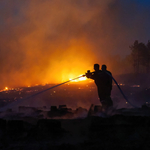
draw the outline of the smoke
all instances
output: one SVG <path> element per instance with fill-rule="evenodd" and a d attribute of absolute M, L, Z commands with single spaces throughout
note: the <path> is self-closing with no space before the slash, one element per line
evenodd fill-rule
<path fill-rule="evenodd" d="M 113 59 L 117 57 L 111 55 L 120 55 L 123 57 L 130 53 L 129 46 L 133 43 L 135 39 L 144 40 L 148 40 L 149 20 L 149 11 L 148 7 L 142 5 L 138 2 L 134 0 L 130 1 L 116 0 L 94 1 L 90 0 L 67 0 L 63 1 L 59 0 L 29 0 L 25 1 L 13 0 L 0 0 L 0 33 L 1 31 L 0 40 L 0 65 L 1 71 L 0 75 L 1 83 L 1 89 L 5 86 L 25 86 L 34 84 L 51 83 L 59 83 L 80 75 L 86 72 L 86 70 L 93 69 L 93 63 L 107 64 L 109 69 L 114 73 L 118 73 L 114 69 L 119 62 Z"/>

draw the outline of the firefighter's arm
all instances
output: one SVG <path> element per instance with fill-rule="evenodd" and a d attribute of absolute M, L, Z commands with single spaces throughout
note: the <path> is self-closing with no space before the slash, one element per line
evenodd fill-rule
<path fill-rule="evenodd" d="M 95 79 L 94 78 L 92 71 L 91 73 L 89 69 L 86 74 L 85 74 L 87 78 Z"/>

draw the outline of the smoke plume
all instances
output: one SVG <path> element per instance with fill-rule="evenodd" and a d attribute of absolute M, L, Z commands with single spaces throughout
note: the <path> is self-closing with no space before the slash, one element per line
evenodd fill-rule
<path fill-rule="evenodd" d="M 80 75 L 93 68 L 93 63 L 106 64 L 113 74 L 119 73 L 114 69 L 119 62 L 114 58 L 124 57 L 130 53 L 129 47 L 136 39 L 141 40 L 146 42 L 148 39 L 148 32 L 150 24 L 149 20 L 150 18 L 150 13 L 148 5 L 144 5 L 135 0 L 130 1 L 118 0 L 107 0 L 103 1 L 95 0 L 64 0 L 66 1 L 58 0 L 28 0 L 24 1 L 16 0 L 0 0 L 0 33 L 1 31 L 0 40 L 0 66 L 1 70 L 0 77 L 1 83 L 0 88 L 7 86 L 13 87 L 16 86 L 23 86 L 47 83 L 57 83 L 62 82 Z"/>

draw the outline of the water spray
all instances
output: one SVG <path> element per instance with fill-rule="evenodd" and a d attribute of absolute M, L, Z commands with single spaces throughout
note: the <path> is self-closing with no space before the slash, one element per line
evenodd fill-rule
<path fill-rule="evenodd" d="M 38 95 L 42 93 L 52 89 L 56 87 L 60 86 L 69 82 L 80 78 L 83 77 L 87 76 L 89 74 L 93 73 L 94 72 L 90 72 L 88 69 L 88 73 L 87 71 L 86 75 L 83 75 L 80 76 L 73 79 L 71 79 L 62 83 L 56 85 L 52 87 L 48 88 L 44 90 L 29 96 L 22 99 L 19 99 L 19 100 L 8 105 L 1 108 L 0 107 L 0 112 L 3 111 L 4 111 L 10 108 L 11 107 L 12 107 L 23 101 Z M 113 77 L 113 76 L 106 72 L 106 74 L 108 74 L 113 80 L 117 86 L 124 98 L 125 98 L 126 102 L 127 102 L 132 106 L 135 108 L 139 108 L 138 107 L 132 104 L 127 98 L 121 89 L 117 82 Z"/>
<path fill-rule="evenodd" d="M 22 99 L 17 100 L 16 102 L 11 102 L 13 103 L 9 104 L 8 105 L 1 108 L 0 107 L 0 112 L 3 111 L 4 111 L 10 108 L 11 107 L 12 107 L 18 104 L 23 101 L 38 95 L 42 93 L 52 89 L 61 85 L 65 84 L 74 80 L 76 80 L 82 77 L 85 77 L 85 75 L 82 75 L 73 79 L 71 79 L 62 83 L 56 85 L 52 87 L 51 87 L 39 92 L 29 96 Z"/>

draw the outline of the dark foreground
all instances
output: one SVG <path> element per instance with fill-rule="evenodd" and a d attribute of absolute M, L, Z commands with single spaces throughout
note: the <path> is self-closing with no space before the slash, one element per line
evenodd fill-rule
<path fill-rule="evenodd" d="M 100 150 L 113 149 L 131 149 L 135 148 L 140 150 L 143 149 L 150 149 L 150 116 L 132 116 L 116 115 L 110 116 L 112 117 L 105 118 L 94 116 L 82 119 L 63 119 L 59 120 L 49 119 L 41 119 L 34 122 L 36 123 L 29 123 L 28 121 L 18 120 L 8 120 L 0 119 L 0 150 L 28 150 L 32 149 L 37 150 L 45 150 L 49 149 L 62 150 L 62 149 L 67 150 L 97 150 L 102 149 Z"/>

